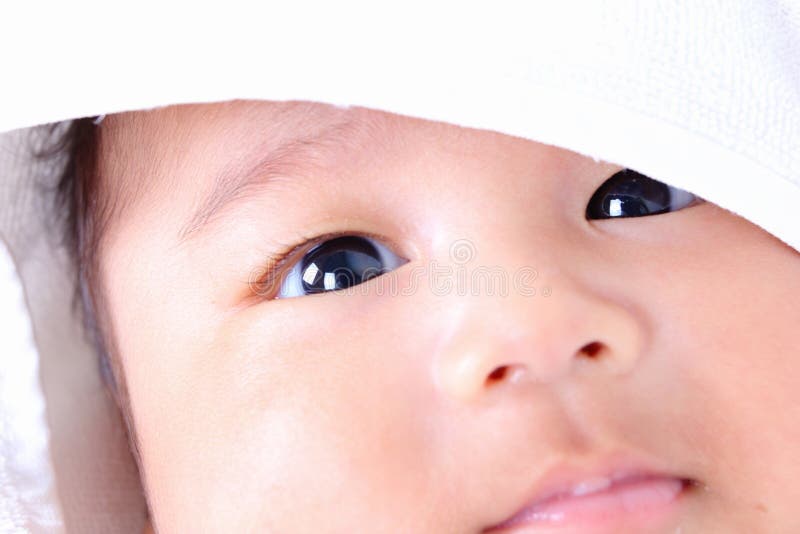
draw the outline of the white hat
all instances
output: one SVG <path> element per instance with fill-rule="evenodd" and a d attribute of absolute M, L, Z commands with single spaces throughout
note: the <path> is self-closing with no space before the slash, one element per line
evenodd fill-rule
<path fill-rule="evenodd" d="M 17 16 L 3 15 L 0 44 L 4 59 L 0 114 L 0 218 L 0 232 L 22 281 L 25 299 L 6 256 L 0 251 L 0 314 L 3 330 L 0 372 L 0 531 L 132 532 L 140 529 L 146 511 L 118 416 L 102 390 L 94 353 L 78 334 L 78 321 L 70 316 L 71 281 L 64 252 L 57 248 L 42 210 L 42 198 L 30 177 L 43 174 L 17 150 L 29 127 L 46 122 L 186 102 L 203 102 L 242 98 L 307 100 L 368 107 L 506 133 L 566 148 L 627 167 L 696 194 L 751 221 L 795 249 L 800 248 L 800 6 L 789 1 L 606 1 L 473 4 L 428 3 L 423 6 L 332 3 L 261 8 L 240 5 L 175 7 L 136 4 L 119 11 L 104 4 L 82 14 L 73 3 L 56 4 L 47 13 L 33 3 Z"/>

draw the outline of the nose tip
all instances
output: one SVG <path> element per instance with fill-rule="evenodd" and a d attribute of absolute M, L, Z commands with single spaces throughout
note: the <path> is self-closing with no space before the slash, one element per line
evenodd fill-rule
<path fill-rule="evenodd" d="M 485 301 L 471 303 L 468 311 L 463 309 L 436 359 L 440 387 L 448 397 L 462 401 L 475 399 L 488 390 L 525 383 L 548 384 L 566 380 L 581 372 L 602 372 L 610 374 L 623 374 L 633 370 L 643 348 L 644 337 L 642 327 L 634 314 L 622 305 L 575 288 L 563 287 L 550 297 L 519 302 L 523 299 L 537 297 L 517 297 L 514 305 L 508 302 L 489 307 Z"/>

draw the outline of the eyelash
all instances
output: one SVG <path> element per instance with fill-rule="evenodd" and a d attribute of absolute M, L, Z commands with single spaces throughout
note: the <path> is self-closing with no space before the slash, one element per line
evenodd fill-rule
<path fill-rule="evenodd" d="M 263 273 L 251 287 L 256 294 L 267 299 L 273 299 L 275 294 L 280 290 L 287 265 L 292 265 L 295 260 L 299 261 L 303 258 L 304 254 L 327 241 L 346 236 L 356 236 L 375 240 L 383 243 L 395 250 L 399 249 L 392 240 L 382 235 L 370 232 L 360 232 L 349 230 L 342 230 L 309 237 L 304 235 L 298 239 L 299 244 L 293 245 L 284 245 L 282 250 L 268 256 L 261 271 Z"/>

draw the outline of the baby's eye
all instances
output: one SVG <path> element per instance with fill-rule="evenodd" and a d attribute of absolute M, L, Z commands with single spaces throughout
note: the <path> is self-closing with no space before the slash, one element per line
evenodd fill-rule
<path fill-rule="evenodd" d="M 343 236 L 327 240 L 311 248 L 298 262 L 293 265 L 282 282 L 276 298 L 293 297 L 347 288 L 357 285 L 395 269 L 408 261 L 398 256 L 386 247 L 374 239 L 358 236 Z"/>
<path fill-rule="evenodd" d="M 682 209 L 703 200 L 687 191 L 673 187 L 629 169 L 625 169 L 610 177 L 598 188 L 589 201 L 586 211 L 586 219 L 599 219 L 637 217 L 665 213 Z"/>

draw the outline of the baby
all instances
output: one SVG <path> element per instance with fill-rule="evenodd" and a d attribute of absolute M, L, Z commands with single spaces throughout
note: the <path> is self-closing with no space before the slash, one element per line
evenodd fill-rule
<path fill-rule="evenodd" d="M 126 418 L 156 532 L 370 532 L 429 533 L 570 532 L 800 532 L 799 428 L 800 255 L 755 225 L 697 196 L 631 170 L 529 140 L 370 110 L 300 102 L 233 101 L 219 104 L 183 105 L 77 121 L 70 131 L 71 160 L 59 186 L 68 210 L 88 320 L 96 322 L 97 343 L 112 372 L 112 389 Z"/>

